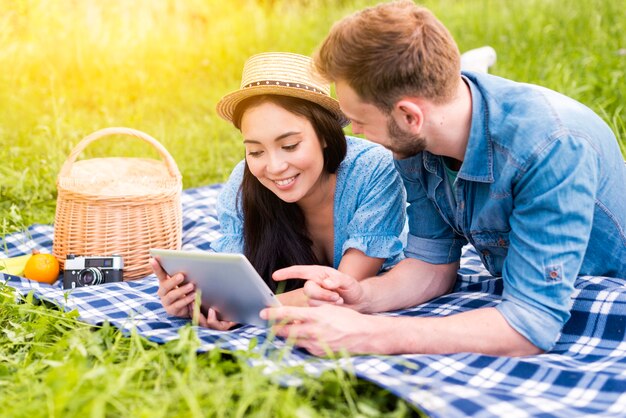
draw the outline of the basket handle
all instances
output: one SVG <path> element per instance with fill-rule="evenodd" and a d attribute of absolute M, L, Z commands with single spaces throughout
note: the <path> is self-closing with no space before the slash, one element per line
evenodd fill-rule
<path fill-rule="evenodd" d="M 83 139 L 75 146 L 64 163 L 60 171 L 60 176 L 65 177 L 69 176 L 71 169 L 79 154 L 90 144 L 96 140 L 106 136 L 119 134 L 133 136 L 141 139 L 153 146 L 158 152 L 164 161 L 170 175 L 175 178 L 181 178 L 181 174 L 173 158 L 163 145 L 151 136 L 143 132 L 134 129 L 122 127 L 109 127 L 94 132 Z"/>

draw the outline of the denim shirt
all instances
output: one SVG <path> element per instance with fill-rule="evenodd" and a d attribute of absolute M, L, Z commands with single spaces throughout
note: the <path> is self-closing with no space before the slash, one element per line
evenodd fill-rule
<path fill-rule="evenodd" d="M 403 251 L 405 243 L 405 197 L 403 184 L 394 166 L 391 152 L 381 146 L 362 139 L 348 136 L 346 140 L 347 144 L 347 153 L 337 169 L 333 211 L 333 267 L 338 268 L 343 256 L 349 248 L 357 249 L 370 257 L 385 259 L 382 271 L 391 267 L 404 258 Z M 217 207 L 221 236 L 210 245 L 213 251 L 243 253 L 244 249 L 243 225 L 244 221 L 241 195 L 241 185 L 244 173 L 245 160 L 242 160 L 234 169 L 218 198 Z"/>
<path fill-rule="evenodd" d="M 462 246 L 469 242 L 475 247 L 488 271 L 495 276 L 502 276 L 504 287 L 502 299 L 497 308 L 512 327 L 541 349 L 548 350 L 554 345 L 564 324 L 569 318 L 575 278 L 580 275 L 604 276 L 626 278 L 626 167 L 614 134 L 596 114 L 582 104 L 555 92 L 541 87 L 514 82 L 490 75 L 467 72 L 462 79 L 470 86 L 472 101 L 471 131 L 464 160 L 454 184 L 449 183 L 442 158 L 425 151 L 411 158 L 394 161 L 407 189 L 409 228 L 406 256 L 437 264 L 451 263 L 460 259 Z"/>

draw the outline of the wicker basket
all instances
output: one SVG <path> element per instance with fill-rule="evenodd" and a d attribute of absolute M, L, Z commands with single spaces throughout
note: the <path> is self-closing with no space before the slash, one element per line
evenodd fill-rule
<path fill-rule="evenodd" d="M 58 195 L 54 229 L 53 253 L 63 267 L 67 254 L 82 256 L 97 256 L 122 255 L 124 263 L 123 280 L 131 280 L 143 277 L 151 273 L 148 263 L 150 248 L 181 249 L 182 213 L 181 200 L 182 178 L 173 158 L 159 142 L 143 132 L 126 128 L 108 128 L 97 131 L 86 137 L 74 148 L 63 165 L 57 180 Z M 93 141 L 107 136 L 121 134 L 139 138 L 152 145 L 159 153 L 163 161 L 140 158 L 98 158 L 76 161 L 78 155 Z"/>

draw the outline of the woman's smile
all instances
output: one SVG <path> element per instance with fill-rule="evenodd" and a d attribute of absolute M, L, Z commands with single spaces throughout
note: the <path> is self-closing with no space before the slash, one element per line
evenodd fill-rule
<path fill-rule="evenodd" d="M 287 178 L 278 180 L 272 180 L 276 185 L 279 189 L 284 190 L 288 189 L 295 181 L 298 175 Z"/>
<path fill-rule="evenodd" d="M 312 125 L 306 118 L 295 114 L 271 102 L 266 102 L 247 109 L 242 117 L 241 128 L 246 149 L 246 162 L 252 175 L 285 202 L 304 204 L 313 196 L 318 196 L 312 200 L 317 201 L 320 197 L 331 198 L 324 185 L 327 175 L 324 171 L 324 163 L 323 146 Z"/>

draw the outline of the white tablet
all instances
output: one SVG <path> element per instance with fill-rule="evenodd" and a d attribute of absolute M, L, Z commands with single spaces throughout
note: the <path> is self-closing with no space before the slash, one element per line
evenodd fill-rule
<path fill-rule="evenodd" d="M 259 312 L 266 307 L 273 306 L 281 306 L 279 301 L 245 256 L 241 254 L 217 253 L 198 251 L 186 251 L 155 249 L 150 249 L 150 254 L 157 259 L 165 271 L 170 275 L 182 272 L 185 276 L 185 282 L 193 282 L 201 294 L 201 306 L 205 309 L 213 306 L 220 314 L 221 319 L 239 323 L 266 327 L 268 322 L 259 318 Z"/>

